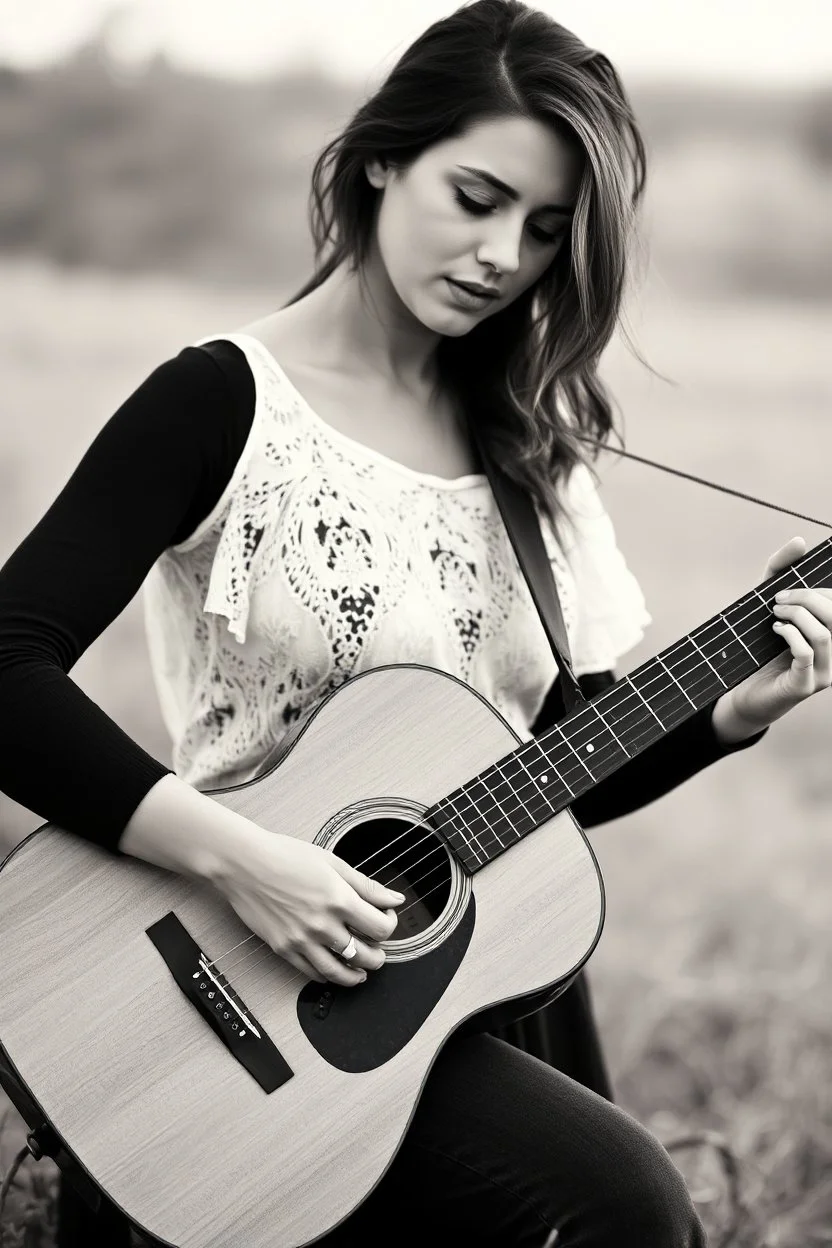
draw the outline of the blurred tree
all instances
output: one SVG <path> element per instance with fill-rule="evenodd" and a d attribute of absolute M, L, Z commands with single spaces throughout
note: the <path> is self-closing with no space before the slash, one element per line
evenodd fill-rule
<path fill-rule="evenodd" d="M 115 63 L 105 21 L 101 31 L 63 62 L 29 73 L 0 69 L 0 143 L 4 164 L 3 196 L 0 200 L 0 249 L 40 253 L 63 265 L 89 265 L 120 271 L 160 271 L 201 281 L 290 286 L 307 278 L 313 254 L 306 221 L 310 173 L 317 152 L 359 102 L 359 89 L 337 84 L 310 69 L 244 84 L 176 70 L 161 54 L 151 55 L 124 75 Z M 832 265 L 817 262 L 829 245 L 829 168 L 832 163 L 832 114 L 829 91 L 761 93 L 637 83 L 632 94 L 651 149 L 661 211 L 654 214 L 656 256 L 664 273 L 706 288 L 825 296 L 832 292 Z M 752 202 L 771 169 L 791 168 L 796 150 L 811 154 L 796 180 L 774 186 L 763 216 Z"/>

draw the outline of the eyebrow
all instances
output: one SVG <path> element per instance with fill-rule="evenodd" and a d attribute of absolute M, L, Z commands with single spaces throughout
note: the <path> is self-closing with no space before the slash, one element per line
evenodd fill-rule
<path fill-rule="evenodd" d="M 519 200 L 520 196 L 518 191 L 492 174 L 485 170 L 473 167 L 458 165 L 459 169 L 479 177 L 513 201 Z M 566 215 L 573 215 L 573 206 L 551 203 L 543 205 L 540 211 L 551 211 Z"/>

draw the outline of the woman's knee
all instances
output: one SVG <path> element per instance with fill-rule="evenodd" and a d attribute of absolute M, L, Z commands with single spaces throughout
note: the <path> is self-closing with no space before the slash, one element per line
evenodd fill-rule
<path fill-rule="evenodd" d="M 707 1237 L 682 1175 L 666 1151 L 655 1137 L 628 1115 L 619 1113 L 619 1128 L 601 1166 L 593 1177 L 593 1192 L 588 1220 L 598 1219 L 598 1243 L 608 1243 L 625 1248 L 706 1248 Z M 595 1243 L 595 1239 L 579 1237 L 575 1243 Z M 601 1225 L 609 1237 L 609 1242 L 601 1232 Z"/>

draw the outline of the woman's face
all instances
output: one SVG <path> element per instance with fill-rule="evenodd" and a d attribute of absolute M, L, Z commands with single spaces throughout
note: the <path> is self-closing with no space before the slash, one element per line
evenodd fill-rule
<path fill-rule="evenodd" d="M 498 313 L 533 284 L 553 260 L 571 229 L 571 216 L 578 193 L 582 164 L 580 152 L 541 122 L 521 117 L 507 117 L 481 122 L 461 136 L 432 146 L 407 170 L 384 169 L 379 162 L 368 162 L 367 175 L 373 185 L 384 189 L 377 220 L 376 247 L 392 294 L 425 327 L 442 335 L 463 336 L 481 319 Z M 497 298 L 470 300 L 452 284 L 458 281 L 483 285 L 497 291 Z"/>

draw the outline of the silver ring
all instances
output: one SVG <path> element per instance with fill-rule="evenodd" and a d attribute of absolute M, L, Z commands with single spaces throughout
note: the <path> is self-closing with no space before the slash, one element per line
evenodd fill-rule
<path fill-rule="evenodd" d="M 349 961 L 356 956 L 357 948 L 354 937 L 351 935 L 347 943 L 341 951 L 335 946 L 330 947 L 344 960 Z"/>

